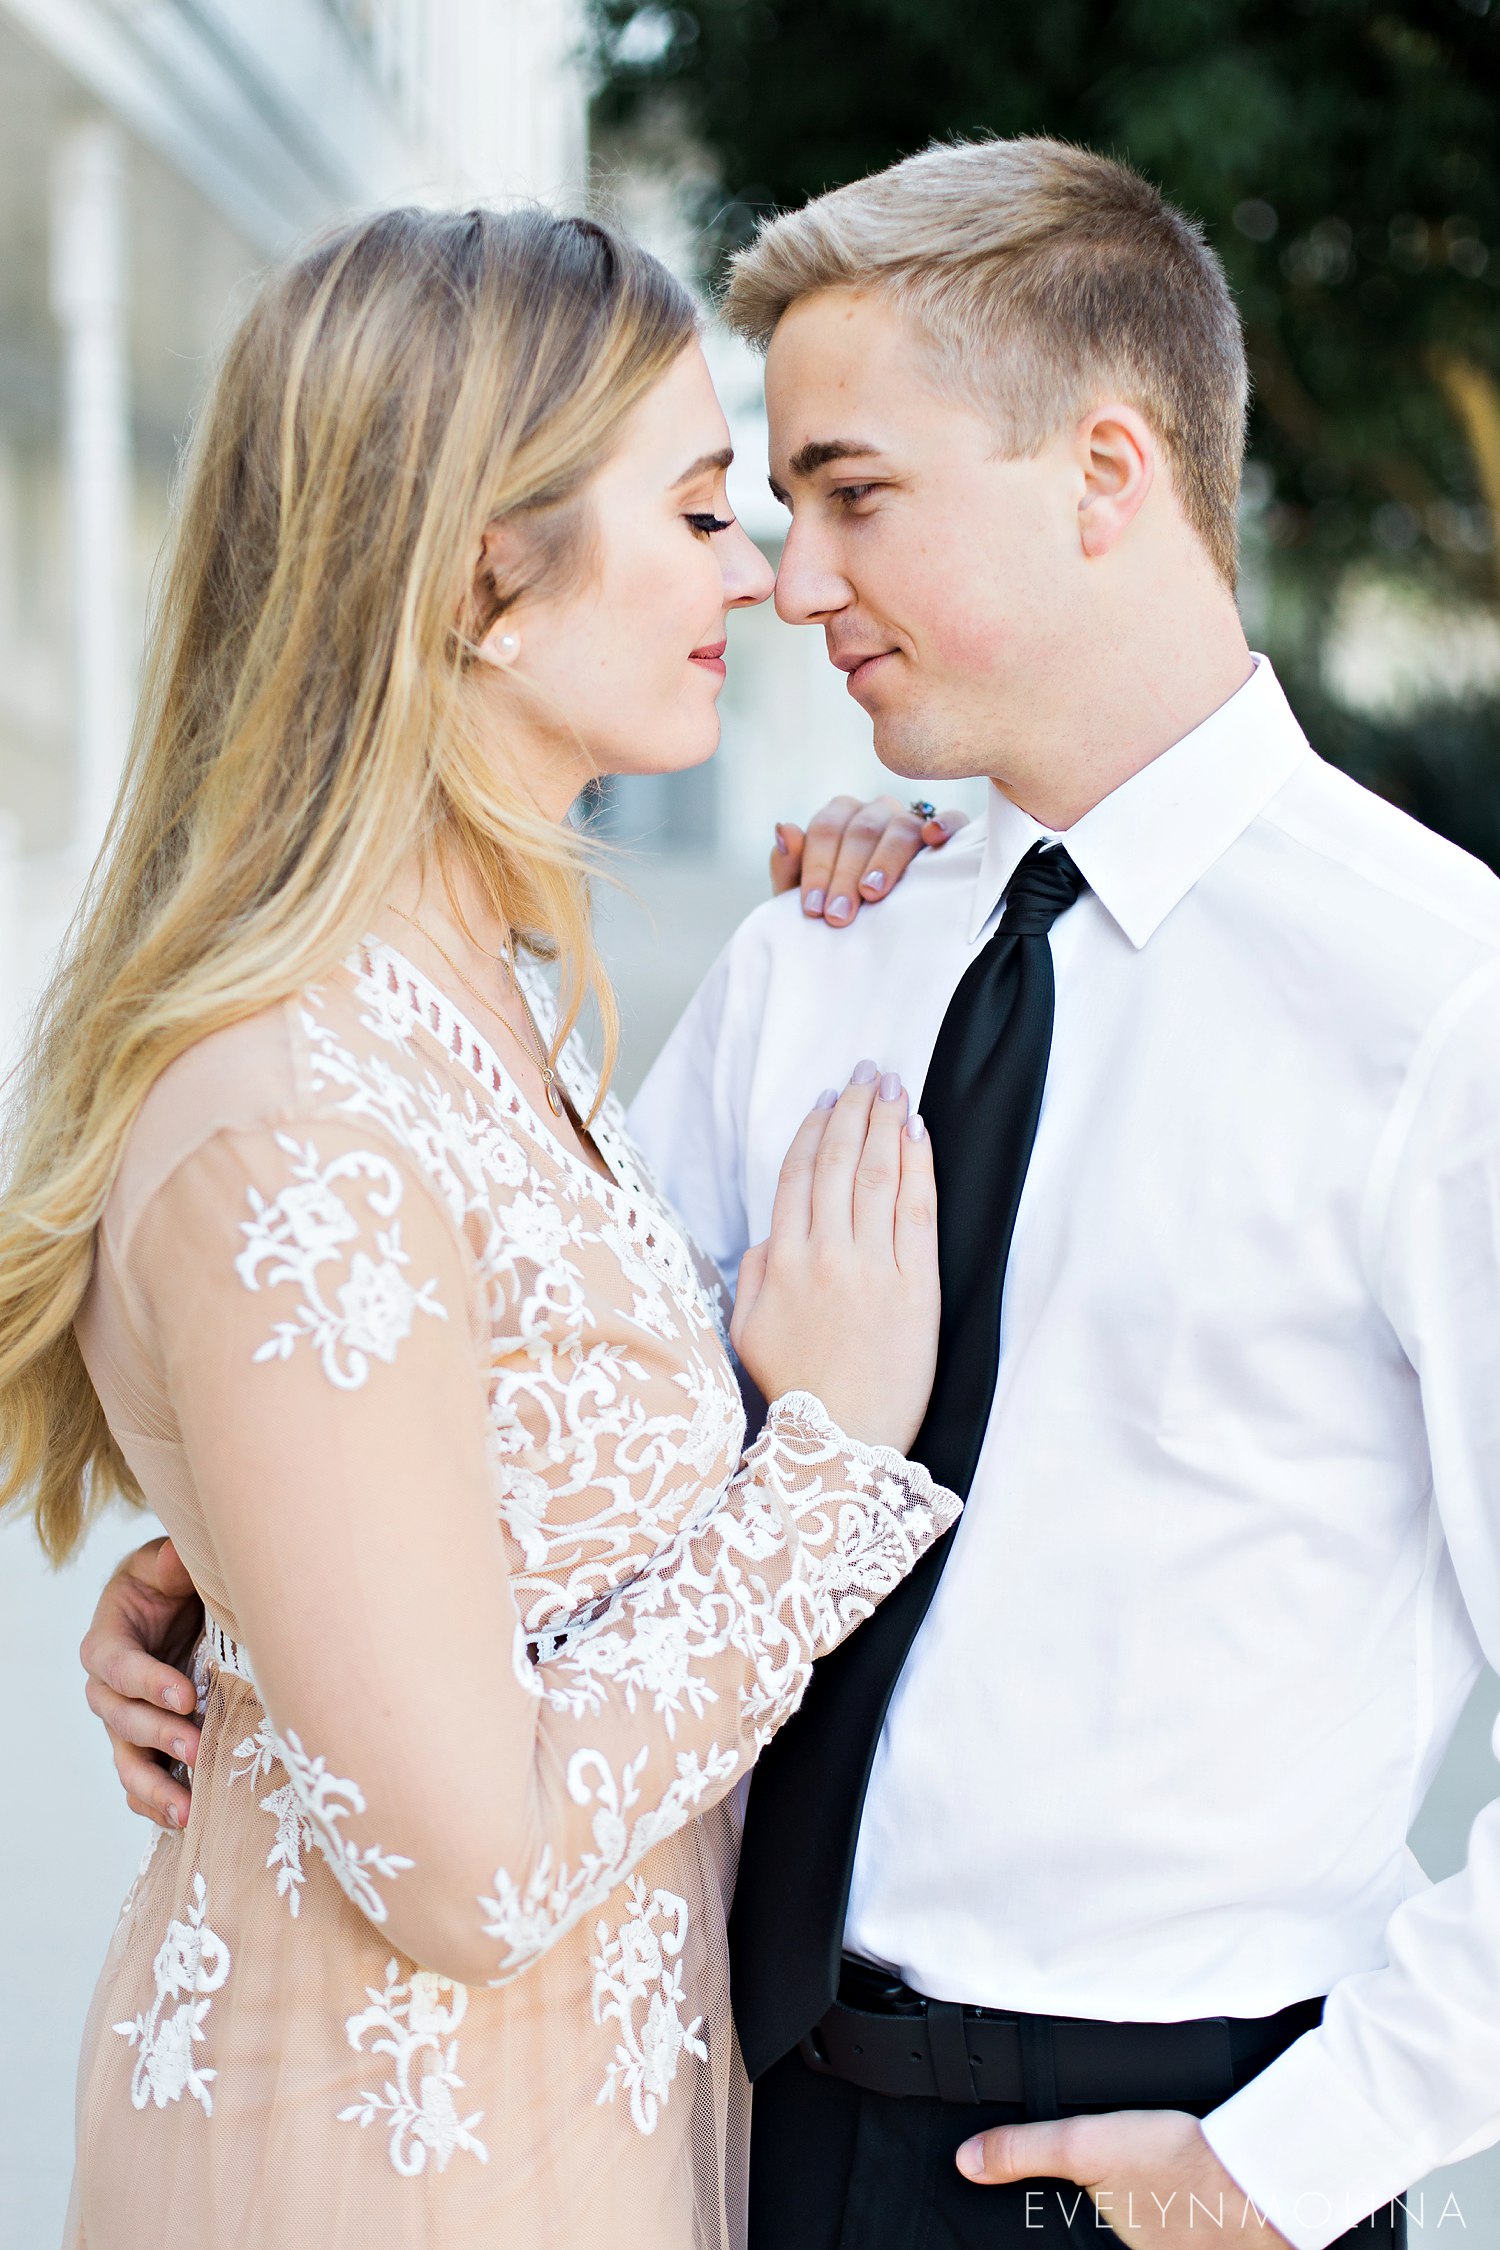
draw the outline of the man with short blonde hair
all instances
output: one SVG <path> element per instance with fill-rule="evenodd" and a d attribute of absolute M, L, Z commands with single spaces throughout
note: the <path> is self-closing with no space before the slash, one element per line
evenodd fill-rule
<path fill-rule="evenodd" d="M 827 1662 L 753 1776 L 731 1934 L 734 2013 L 755 2089 L 750 2250 L 981 2250 L 1118 2235 L 1154 2250 L 1403 2242 L 1402 2190 L 1500 2125 L 1500 1804 L 1479 1818 L 1464 1875 L 1427 1889 L 1404 1837 L 1487 1650 L 1500 1657 L 1500 882 L 1320 761 L 1243 633 L 1232 593 L 1245 366 L 1225 277 L 1195 227 L 1124 166 L 1044 140 L 938 148 L 773 221 L 735 264 L 727 316 L 765 348 L 773 486 L 791 509 L 775 599 L 785 620 L 819 625 L 887 767 L 916 781 L 988 776 L 987 821 L 923 860 L 883 903 L 835 836 L 803 885 L 750 917 L 709 977 L 638 1098 L 632 1122 L 676 1204 L 725 1272 L 767 1231 L 778 1157 L 816 1088 L 847 1068 L 919 1086 L 937 1172 L 943 1309 L 934 1396 L 914 1453 L 968 1501 L 959 1527 Z"/>
<path fill-rule="evenodd" d="M 1221 265 L 1198 228 L 1128 166 L 1048 138 L 939 146 L 770 221 L 734 262 L 721 310 L 730 327 L 764 350 L 784 314 L 801 299 L 832 288 L 868 289 L 909 313 L 922 332 L 934 374 L 946 392 L 990 419 L 1005 452 L 1030 455 L 1103 384 L 1139 406 L 1164 446 L 1185 515 L 1231 588 L 1236 578 L 1238 504 L 1248 388 L 1241 324 Z"/>

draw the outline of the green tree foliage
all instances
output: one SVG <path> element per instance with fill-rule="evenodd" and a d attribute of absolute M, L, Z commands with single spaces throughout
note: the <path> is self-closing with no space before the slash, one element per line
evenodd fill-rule
<path fill-rule="evenodd" d="M 708 151 L 719 184 L 701 213 L 707 274 L 768 209 L 796 203 L 949 135 L 1050 133 L 1124 156 L 1203 222 L 1227 266 L 1246 321 L 1255 387 L 1251 439 L 1277 575 L 1310 632 L 1349 566 L 1372 560 L 1468 602 L 1500 598 L 1500 0 L 987 0 L 687 0 L 673 8 L 591 0 L 601 124 L 629 128 L 667 115 Z M 1373 732 L 1348 757 L 1436 818 L 1427 784 L 1405 788 Z M 1489 780 L 1490 806 L 1466 840 L 1500 856 L 1500 783 Z"/>

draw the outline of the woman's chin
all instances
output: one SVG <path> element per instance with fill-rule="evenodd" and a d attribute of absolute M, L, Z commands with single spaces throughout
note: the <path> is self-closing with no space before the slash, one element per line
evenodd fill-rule
<path fill-rule="evenodd" d="M 710 709 L 706 724 L 701 721 L 688 728 L 665 730 L 653 737 L 640 753 L 611 763 L 610 771 L 616 774 L 665 775 L 698 767 L 713 757 L 720 745 L 721 727 L 717 710 Z"/>

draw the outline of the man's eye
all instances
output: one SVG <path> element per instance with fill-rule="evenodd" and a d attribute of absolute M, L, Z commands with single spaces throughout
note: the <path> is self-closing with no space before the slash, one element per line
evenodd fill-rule
<path fill-rule="evenodd" d="M 704 536 L 709 536 L 731 528 L 735 518 L 720 518 L 710 513 L 689 513 L 686 518 L 695 533 Z"/>
<path fill-rule="evenodd" d="M 833 497 L 839 504 L 850 505 L 867 497 L 878 487 L 873 483 L 847 485 L 833 488 Z"/>

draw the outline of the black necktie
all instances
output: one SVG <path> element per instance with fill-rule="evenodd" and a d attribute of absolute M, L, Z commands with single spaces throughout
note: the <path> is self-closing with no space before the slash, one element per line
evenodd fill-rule
<path fill-rule="evenodd" d="M 1001 924 L 964 975 L 945 1013 L 920 1103 L 933 1141 L 942 1301 L 936 1375 L 927 1414 L 910 1452 L 939 1482 L 966 1497 L 990 1417 L 998 1361 L 1002 1291 L 1015 1217 L 1032 1150 L 1050 1053 L 1054 999 L 1049 929 L 1087 886 L 1065 851 L 1038 843 L 1022 860 L 1007 888 Z M 730 1931 L 732 1999 L 742 2051 L 751 2078 L 758 2077 L 818 2022 L 836 1995 L 846 1906 L 863 1803 L 886 1708 L 952 1547 L 950 1530 L 851 1638 L 818 1663 L 802 1707 L 768 1747 L 754 1770 Z"/>

